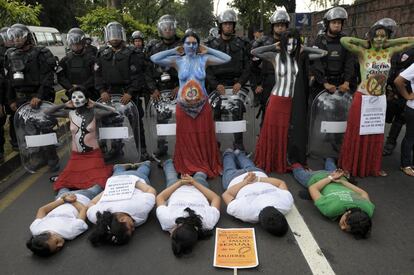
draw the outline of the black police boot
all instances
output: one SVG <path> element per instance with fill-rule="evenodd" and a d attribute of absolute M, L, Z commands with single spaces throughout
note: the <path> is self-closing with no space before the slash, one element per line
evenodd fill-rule
<path fill-rule="evenodd" d="M 148 153 L 146 149 L 147 148 L 142 148 L 141 153 L 140 160 L 141 162 L 146 161 L 151 159 L 151 157 Z"/>
<path fill-rule="evenodd" d="M 122 156 L 124 155 L 123 150 L 122 151 L 124 145 L 122 142 L 118 141 L 113 141 L 111 145 L 111 149 L 106 153 L 105 152 L 104 159 L 106 160 L 110 160 L 120 156 Z"/>
<path fill-rule="evenodd" d="M 58 171 L 60 167 L 59 162 L 59 158 L 56 151 L 56 147 L 55 146 L 51 146 L 51 148 L 47 148 L 45 151 L 45 156 L 47 160 L 47 164 L 49 167 L 49 171 L 52 172 L 56 172 Z"/>
<path fill-rule="evenodd" d="M 159 159 L 159 158 L 164 156 L 167 155 L 168 151 L 168 145 L 167 147 L 168 142 L 166 140 L 162 139 L 157 141 L 157 149 L 154 153 L 155 157 Z"/>

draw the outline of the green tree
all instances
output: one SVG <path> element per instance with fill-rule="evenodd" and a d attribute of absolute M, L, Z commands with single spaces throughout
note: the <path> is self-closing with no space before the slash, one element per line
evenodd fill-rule
<path fill-rule="evenodd" d="M 213 26 L 214 22 L 214 18 L 213 11 L 214 9 L 212 0 L 186 0 L 184 3 L 184 13 L 183 11 L 184 18 L 182 18 L 185 28 L 191 28 L 197 31 L 200 35 L 207 36 L 209 29 Z"/>
<path fill-rule="evenodd" d="M 41 11 L 42 7 L 40 4 L 31 5 L 21 1 L 7 0 L 0 0 L 0 26 L 8 26 L 12 25 L 16 23 L 20 23 L 30 25 L 40 25 L 39 15 Z"/>

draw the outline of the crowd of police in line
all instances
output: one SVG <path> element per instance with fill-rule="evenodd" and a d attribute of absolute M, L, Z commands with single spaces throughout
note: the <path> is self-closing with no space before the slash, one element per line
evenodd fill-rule
<path fill-rule="evenodd" d="M 55 72 L 60 85 L 67 90 L 82 86 L 91 99 L 109 102 L 113 94 L 121 94 L 121 104 L 134 102 L 140 113 L 140 131 L 141 161 L 149 159 L 142 120 L 144 114 L 141 99 L 151 97 L 157 101 L 162 90 L 171 90 L 175 96 L 180 88 L 177 71 L 172 67 L 157 65 L 150 61 L 150 57 L 167 50 L 176 50 L 183 42 L 197 45 L 196 35 L 189 31 L 184 42 L 176 34 L 176 21 L 172 15 L 163 15 L 157 25 L 160 39 L 151 41 L 145 45 L 142 33 L 137 31 L 132 34 L 129 46 L 122 25 L 117 22 L 110 22 L 105 28 L 106 45 L 97 50 L 87 42 L 83 31 L 76 27 L 69 31 L 67 40 L 69 49 L 66 56 L 57 65 L 54 57 L 47 48 L 34 46 L 33 38 L 26 26 L 18 23 L 1 31 L 2 50 L 5 58 L 1 59 L 2 77 L 1 104 L 12 117 L 17 108 L 28 101 L 34 109 L 45 100 L 54 102 L 53 79 Z M 80 191 L 79 198 L 68 190 L 55 201 L 40 208 L 31 229 L 34 236 L 37 231 L 43 235 L 42 220 L 54 209 L 71 203 L 83 221 L 90 209 L 103 210 L 103 214 L 94 212 L 88 216 L 89 221 L 103 224 L 103 242 L 121 244 L 128 241 L 135 227 L 144 222 L 153 205 L 157 203 L 157 215 L 163 229 L 171 232 L 174 254 L 181 255 L 213 228 L 219 219 L 220 199 L 215 193 L 209 190 L 205 174 L 183 175 L 179 181 L 172 161 L 165 161 L 164 166 L 168 187 L 155 198 L 156 192 L 149 184 L 148 178 L 150 167 L 148 161 L 140 165 L 115 165 L 114 175 L 139 175 L 140 180 L 136 182 L 136 193 L 145 196 L 148 200 L 145 207 L 130 209 L 133 203 L 123 204 L 125 215 L 117 216 L 106 211 L 100 196 L 93 198 L 98 192 L 95 187 Z M 207 68 L 206 81 L 208 91 L 223 94 L 228 86 L 236 95 L 249 82 L 264 118 L 270 97 L 281 97 L 273 92 L 278 79 L 274 69 L 284 65 L 256 58 L 272 47 L 273 54 L 279 59 L 279 51 L 285 51 L 285 57 L 295 65 L 285 70 L 296 78 L 298 64 L 293 55 L 302 51 L 296 31 L 288 31 L 290 19 L 286 11 L 277 11 L 270 17 L 271 35 L 261 35 L 259 30 L 253 42 L 235 35 L 237 17 L 234 11 L 226 10 L 217 17 L 218 32 L 211 30 L 211 36 L 204 42 L 208 47 L 225 53 L 232 58 L 229 62 Z M 270 233 L 280 236 L 287 232 L 288 226 L 284 215 L 292 208 L 293 199 L 284 182 L 268 176 L 246 156 L 242 134 L 235 133 L 232 149 L 226 150 L 223 156 L 223 186 L 226 190 L 222 196 L 229 214 L 248 222 L 259 222 Z M 307 159 L 292 158 L 296 154 L 289 152 L 294 176 L 309 192 L 319 210 L 330 219 L 339 219 L 340 229 L 365 239 L 370 231 L 374 207 L 365 191 L 350 183 L 342 170 L 337 170 L 333 158 L 326 159 L 325 171 L 312 173 L 304 168 Z M 324 19 L 325 30 L 316 38 L 315 47 L 323 50 L 310 53 L 319 53 L 318 59 L 311 59 L 309 71 L 299 82 L 301 88 L 309 88 L 308 80 L 314 80 L 306 101 L 311 102 L 322 89 L 330 93 L 354 93 L 358 83 L 358 68 L 356 59 L 341 42 L 344 35 L 342 31 L 348 13 L 342 8 L 333 8 L 326 13 Z M 387 119 L 393 123 L 383 154 L 389 154 L 394 150 L 398 135 L 404 122 L 404 98 L 396 93 L 393 83 L 398 73 L 412 64 L 412 54 L 411 49 L 393 57 L 391 73 L 389 79 Z M 34 242 L 32 238 L 28 247 L 33 250 L 33 245 L 48 243 L 45 247 L 36 248 L 49 254 L 60 250 L 64 242 L 62 235 L 47 234 Z M 379 39 L 381 43 L 394 34 L 396 25 L 388 20 L 374 24 L 371 39 Z M 200 203 L 205 210 L 174 207 L 174 198 L 182 204 L 184 196 L 195 209 Z M 122 148 L 122 144 L 114 142 L 106 154 L 108 158 L 116 157 Z M 155 155 L 159 157 L 167 153 L 167 142 L 160 137 Z M 56 152 L 48 152 L 48 164 L 53 171 L 58 169 Z M 78 202 L 83 196 L 92 199 L 88 210 Z M 333 194 L 350 194 L 345 203 Z M 291 98 L 297 86 L 288 82 Z M 80 233 L 88 228 L 83 222 L 78 231 L 68 233 Z M 304 120 L 298 126 L 306 130 L 308 121 Z M 302 104 L 302 113 L 308 112 L 306 104 Z M 307 69 L 307 63 L 300 63 L 300 69 Z M 53 221 L 53 227 L 61 227 L 59 222 Z M 14 137 L 11 130 L 12 145 L 16 146 Z M 178 192 L 193 186 L 192 191 Z M 306 137 L 298 141 L 306 144 Z M 297 115 L 292 110 L 292 119 Z M 403 171 L 409 176 L 411 171 Z"/>

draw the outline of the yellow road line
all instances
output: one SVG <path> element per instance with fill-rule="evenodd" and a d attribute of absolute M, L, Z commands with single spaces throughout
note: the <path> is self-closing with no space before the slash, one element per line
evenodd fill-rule
<path fill-rule="evenodd" d="M 4 210 L 12 203 L 35 182 L 47 171 L 48 167 L 46 166 L 42 168 L 36 173 L 29 176 L 19 184 L 2 199 L 0 201 L 0 213 Z"/>

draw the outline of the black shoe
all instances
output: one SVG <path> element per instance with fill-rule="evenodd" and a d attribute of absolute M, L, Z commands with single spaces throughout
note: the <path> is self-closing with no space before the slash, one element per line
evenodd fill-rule
<path fill-rule="evenodd" d="M 154 153 L 155 157 L 158 159 L 167 155 L 168 151 L 168 146 L 165 145 L 157 149 Z"/>
<path fill-rule="evenodd" d="M 386 143 L 383 150 L 383 156 L 388 156 L 392 154 L 396 146 L 396 144 L 390 143 Z"/>
<path fill-rule="evenodd" d="M 117 157 L 121 156 L 125 155 L 124 154 L 121 148 L 116 148 L 118 149 L 111 148 L 108 152 L 104 154 L 104 159 L 107 160 L 111 160 Z"/>
<path fill-rule="evenodd" d="M 233 148 L 234 150 L 245 151 L 245 148 L 243 144 L 241 144 L 233 143 Z"/>
<path fill-rule="evenodd" d="M 59 171 L 60 167 L 59 163 L 53 165 L 49 165 L 49 172 L 55 172 Z"/>
<path fill-rule="evenodd" d="M 141 154 L 140 159 L 141 162 L 146 161 L 151 159 L 151 157 L 148 153 L 147 151 L 143 151 Z"/>

